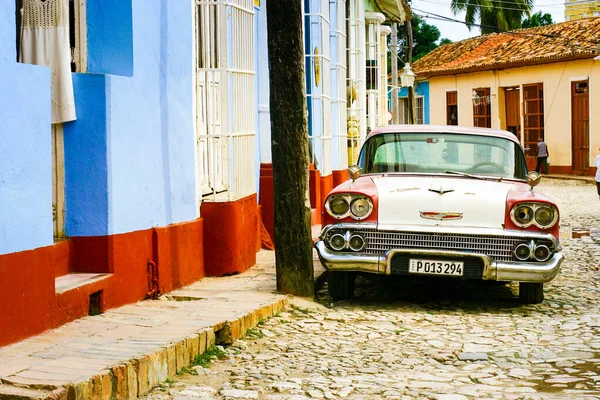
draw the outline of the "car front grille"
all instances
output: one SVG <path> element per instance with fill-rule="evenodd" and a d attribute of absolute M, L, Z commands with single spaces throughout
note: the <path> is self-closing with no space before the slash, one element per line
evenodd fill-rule
<path fill-rule="evenodd" d="M 513 254 L 514 247 L 520 243 L 527 243 L 532 239 L 527 237 L 517 237 L 497 235 L 477 235 L 450 233 L 435 233 L 379 230 L 375 229 L 351 229 L 352 233 L 359 233 L 365 238 L 366 244 L 363 253 L 378 255 L 383 255 L 391 249 L 424 249 L 485 254 L 494 260 L 504 262 L 517 261 Z M 342 228 L 331 228 L 324 239 L 327 244 L 330 237 L 336 233 L 344 234 L 348 229 Z M 545 244 L 552 252 L 556 251 L 551 241 L 546 239 L 536 239 L 536 244 Z"/>

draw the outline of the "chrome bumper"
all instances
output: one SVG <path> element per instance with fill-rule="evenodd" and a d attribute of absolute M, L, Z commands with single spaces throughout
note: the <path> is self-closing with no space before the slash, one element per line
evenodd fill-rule
<path fill-rule="evenodd" d="M 564 257 L 561 253 L 555 253 L 551 259 L 543 263 L 505 262 L 496 262 L 484 254 L 468 253 L 452 251 L 426 250 L 390 250 L 383 256 L 359 254 L 347 252 L 343 253 L 330 251 L 320 239 L 315 245 L 322 265 L 329 271 L 355 271 L 391 275 L 390 260 L 394 254 L 403 253 L 419 256 L 433 256 L 471 257 L 482 259 L 484 268 L 483 268 L 482 280 L 530 282 L 547 282 L 553 279 L 558 273 Z"/>

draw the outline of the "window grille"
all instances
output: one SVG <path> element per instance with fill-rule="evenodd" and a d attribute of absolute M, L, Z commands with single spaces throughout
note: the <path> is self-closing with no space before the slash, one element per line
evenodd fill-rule
<path fill-rule="evenodd" d="M 365 30 L 363 5 L 362 0 L 348 0 L 348 7 L 347 32 L 347 62 L 348 66 L 346 83 L 348 152 L 348 164 L 354 164 L 357 162 L 359 149 L 366 135 L 366 116 L 365 99 L 364 95 L 366 88 L 366 77 L 364 44 L 365 42 Z"/>
<path fill-rule="evenodd" d="M 414 100 L 415 100 L 414 108 L 415 110 L 414 118 L 415 120 L 415 124 L 424 124 L 424 96 L 416 96 Z M 399 123 L 402 124 L 409 124 L 408 114 L 409 108 L 408 110 L 409 105 L 407 96 L 399 99 L 399 110 L 400 108 Z"/>
<path fill-rule="evenodd" d="M 373 130 L 380 125 L 379 106 L 380 101 L 379 92 L 381 85 L 380 79 L 381 63 L 381 54 L 382 50 L 381 45 L 381 23 L 385 20 L 384 14 L 370 12 L 366 13 L 366 82 L 367 104 L 367 131 Z"/>
<path fill-rule="evenodd" d="M 473 90 L 473 126 L 478 127 L 482 127 L 491 128 L 491 103 L 490 88 L 479 88 Z"/>
<path fill-rule="evenodd" d="M 388 72 L 387 55 L 388 51 L 387 42 L 388 35 L 391 34 L 391 28 L 388 26 L 381 26 L 380 35 L 380 48 L 381 50 L 379 54 L 380 58 L 379 80 L 380 82 L 379 88 L 378 111 L 378 126 L 388 125 L 388 98 L 387 94 L 388 84 Z"/>
<path fill-rule="evenodd" d="M 447 125 L 458 125 L 458 110 L 457 95 L 457 91 L 447 91 L 446 94 L 446 121 Z"/>
<path fill-rule="evenodd" d="M 331 78 L 329 0 L 310 0 L 310 7 L 305 14 L 305 27 L 311 39 L 307 41 L 306 58 L 310 81 L 305 82 L 308 86 L 307 91 L 308 109 L 310 121 L 309 144 L 311 161 L 320 171 L 323 176 L 331 173 Z"/>
<path fill-rule="evenodd" d="M 255 191 L 254 176 L 255 107 L 254 88 L 255 71 L 254 60 L 254 9 L 253 0 L 196 0 L 196 22 L 197 44 L 196 48 L 197 68 L 196 90 L 197 156 L 197 192 L 207 200 L 220 200 L 231 201 L 250 195 Z"/>
<path fill-rule="evenodd" d="M 346 0 L 329 0 L 330 10 L 330 37 L 331 59 L 331 87 L 332 139 L 332 151 L 335 156 L 333 160 L 332 168 L 339 170 L 346 169 L 348 165 L 347 148 L 347 138 L 348 140 L 347 128 L 346 75 L 347 77 L 346 48 L 347 39 L 346 30 Z"/>

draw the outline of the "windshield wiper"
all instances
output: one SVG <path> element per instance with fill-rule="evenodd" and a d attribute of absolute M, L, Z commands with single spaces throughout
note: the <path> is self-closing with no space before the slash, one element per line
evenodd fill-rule
<path fill-rule="evenodd" d="M 470 178 L 473 179 L 488 180 L 497 181 L 502 181 L 502 177 L 495 177 L 479 175 L 475 175 L 457 171 L 447 170 L 446 169 L 445 173 L 457 175 Z"/>

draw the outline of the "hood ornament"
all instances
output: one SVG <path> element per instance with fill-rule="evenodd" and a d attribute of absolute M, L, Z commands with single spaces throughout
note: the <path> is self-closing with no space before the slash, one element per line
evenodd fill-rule
<path fill-rule="evenodd" d="M 458 212 L 449 212 L 427 211 L 420 211 L 420 216 L 425 219 L 440 220 L 455 220 L 462 219 L 464 213 Z"/>
<path fill-rule="evenodd" d="M 534 171 L 532 171 L 527 174 L 526 179 L 530 187 L 530 189 L 533 193 L 533 188 L 539 184 L 542 178 L 542 175 Z"/>
<path fill-rule="evenodd" d="M 452 188 L 444 188 L 444 187 L 440 185 L 439 189 L 430 188 L 428 189 L 429 191 L 438 193 L 441 195 L 443 195 L 445 193 L 453 192 L 455 190 Z"/>

